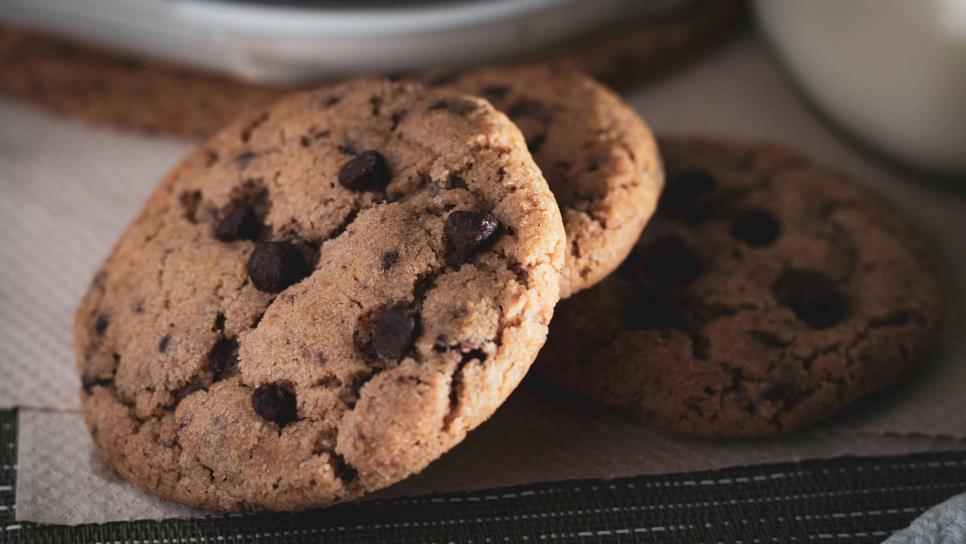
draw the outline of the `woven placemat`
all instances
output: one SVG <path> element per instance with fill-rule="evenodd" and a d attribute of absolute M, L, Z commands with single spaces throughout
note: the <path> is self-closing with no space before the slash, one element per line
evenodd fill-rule
<path fill-rule="evenodd" d="M 949 497 L 966 491 L 966 452 L 935 453 L 896 457 L 867 457 L 755 466 L 693 473 L 600 480 L 558 482 L 482 491 L 354 503 L 294 514 L 234 514 L 195 519 L 116 523 L 70 527 L 15 522 L 14 492 L 16 477 L 16 411 L 4 410 L 0 412 L 0 542 L 45 543 L 167 543 L 440 542 L 464 543 L 549 541 L 570 542 L 644 541 L 649 542 L 797 542 L 820 541 L 876 543 L 907 525 L 923 511 Z"/>

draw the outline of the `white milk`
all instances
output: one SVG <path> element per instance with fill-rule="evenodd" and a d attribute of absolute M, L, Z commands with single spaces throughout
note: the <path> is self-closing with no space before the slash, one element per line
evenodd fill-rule
<path fill-rule="evenodd" d="M 791 74 L 817 104 L 848 131 L 885 153 L 913 166 L 935 172 L 955 175 L 966 186 L 966 0 L 755 0 L 755 10 L 764 32 Z"/>

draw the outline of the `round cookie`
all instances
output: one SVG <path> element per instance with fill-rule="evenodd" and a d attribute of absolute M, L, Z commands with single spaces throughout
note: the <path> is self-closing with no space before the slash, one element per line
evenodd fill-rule
<path fill-rule="evenodd" d="M 751 437 L 802 428 L 828 417 L 860 397 L 891 386 L 925 353 L 940 317 L 939 287 L 927 261 L 902 218 L 857 184 L 779 146 L 683 140 L 660 142 L 669 178 L 657 212 L 628 261 L 607 280 L 558 306 L 547 345 L 534 368 L 546 380 L 631 413 L 646 423 L 687 434 L 708 437 Z"/>
<path fill-rule="evenodd" d="M 388 485 L 422 469 L 492 414 L 519 382 L 542 346 L 558 293 L 566 239 L 556 203 L 513 123 L 481 99 L 402 83 L 361 81 L 291 96 L 228 127 L 190 156 L 163 180 L 97 274 L 76 315 L 75 341 L 85 417 L 101 459 L 131 482 L 151 492 L 189 505 L 221 510 L 305 508 L 345 500 Z"/>
<path fill-rule="evenodd" d="M 523 133 L 536 163 L 541 169 L 560 207 L 568 242 L 564 276 L 561 281 L 561 297 L 565 298 L 598 282 L 614 270 L 627 256 L 654 210 L 663 182 L 663 173 L 653 136 L 641 118 L 615 94 L 579 72 L 541 64 L 464 72 L 445 83 L 449 88 L 483 97 L 509 116 Z"/>

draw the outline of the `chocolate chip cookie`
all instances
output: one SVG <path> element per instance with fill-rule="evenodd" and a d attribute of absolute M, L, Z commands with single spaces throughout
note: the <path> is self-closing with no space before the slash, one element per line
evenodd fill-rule
<path fill-rule="evenodd" d="M 563 226 L 556 203 L 515 126 L 483 100 L 449 91 L 424 89 L 412 84 L 366 80 L 294 95 L 238 121 L 209 140 L 164 179 L 97 274 L 77 313 L 75 337 L 84 413 L 101 459 L 125 478 L 149 491 L 189 505 L 220 510 L 297 509 L 345 500 L 388 485 L 422 469 L 488 417 L 518 383 L 540 350 L 558 293 L 565 246 Z"/>
<path fill-rule="evenodd" d="M 926 351 L 940 316 L 939 287 L 925 256 L 903 219 L 858 184 L 779 146 L 681 140 L 660 142 L 669 178 L 657 212 L 634 252 L 615 275 L 558 306 L 548 343 L 535 368 L 547 380 L 632 413 L 646 423 L 687 434 L 709 437 L 750 437 L 803 428 L 832 415 L 856 399 L 894 384 Z"/>
<path fill-rule="evenodd" d="M 567 297 L 598 282 L 614 270 L 627 256 L 654 210 L 663 182 L 663 171 L 652 134 L 640 117 L 609 90 L 578 72 L 544 65 L 530 65 L 511 68 L 497 68 L 466 72 L 444 80 L 446 87 L 485 98 L 511 118 L 524 134 L 529 148 L 556 198 L 563 217 L 568 244 L 564 275 L 561 281 L 561 297 Z"/>

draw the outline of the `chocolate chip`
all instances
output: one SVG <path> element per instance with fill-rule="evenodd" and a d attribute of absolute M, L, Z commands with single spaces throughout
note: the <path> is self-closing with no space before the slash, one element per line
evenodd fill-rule
<path fill-rule="evenodd" d="M 716 185 L 716 180 L 710 173 L 704 170 L 695 170 L 679 174 L 670 179 L 660 202 L 660 207 L 664 210 L 693 221 L 698 221 L 707 217 L 711 214 L 711 208 L 706 198 Z"/>
<path fill-rule="evenodd" d="M 167 350 L 171 339 L 171 335 L 165 335 L 159 342 L 158 347 L 158 351 L 164 354 Z"/>
<path fill-rule="evenodd" d="M 624 301 L 622 312 L 622 319 L 627 326 L 633 329 L 685 329 L 687 322 L 685 315 L 679 305 L 668 295 L 656 289 L 640 288 Z"/>
<path fill-rule="evenodd" d="M 445 228 L 447 251 L 447 257 L 451 264 L 457 265 L 463 263 L 474 253 L 485 247 L 494 238 L 500 226 L 499 220 L 492 213 L 460 210 L 450 213 L 446 219 Z"/>
<path fill-rule="evenodd" d="M 641 273 L 647 280 L 666 285 L 684 285 L 690 283 L 701 273 L 701 264 L 697 255 L 678 236 L 669 236 L 653 242 L 646 247 L 640 259 Z"/>
<path fill-rule="evenodd" d="M 389 270 L 396 262 L 400 254 L 396 251 L 390 251 L 383 253 L 381 261 L 381 266 L 383 271 Z"/>
<path fill-rule="evenodd" d="M 459 98 L 448 98 L 433 102 L 428 109 L 429 111 L 440 110 L 445 110 L 458 115 L 466 115 L 473 111 L 477 108 L 477 103 L 467 99 Z"/>
<path fill-rule="evenodd" d="M 809 270 L 788 269 L 783 272 L 776 282 L 773 288 L 773 293 L 780 304 L 790 308 L 795 314 L 797 318 L 805 322 L 814 329 L 825 329 L 838 323 L 844 318 L 845 310 L 845 301 L 833 281 L 822 273 Z"/>
<path fill-rule="evenodd" d="M 254 286 L 258 289 L 265 292 L 279 292 L 307 276 L 310 271 L 301 254 L 295 246 L 287 242 L 264 242 L 257 245 L 250 255 L 247 266 L 249 276 Z"/>
<path fill-rule="evenodd" d="M 412 345 L 416 329 L 416 320 L 412 312 L 403 307 L 395 306 L 382 311 L 375 319 L 372 334 L 372 345 L 375 356 L 383 363 L 394 363 L 403 357 Z"/>
<path fill-rule="evenodd" d="M 507 115 L 512 119 L 523 117 L 532 118 L 544 124 L 549 124 L 552 117 L 550 110 L 542 103 L 531 100 L 522 100 L 511 106 L 507 111 Z"/>
<path fill-rule="evenodd" d="M 334 475 L 345 484 L 351 483 L 353 481 L 358 477 L 358 472 L 355 468 L 348 464 L 342 456 L 332 451 L 329 455 L 329 462 Z"/>
<path fill-rule="evenodd" d="M 506 85 L 488 85 L 481 88 L 479 94 L 483 97 L 492 102 L 505 98 L 511 88 Z"/>
<path fill-rule="evenodd" d="M 103 335 L 105 332 L 109 324 L 109 318 L 106 313 L 101 313 L 96 316 L 94 324 L 94 330 L 97 335 Z"/>
<path fill-rule="evenodd" d="M 531 154 L 537 154 L 540 150 L 545 142 L 546 138 L 546 134 L 539 134 L 526 139 L 528 150 Z"/>
<path fill-rule="evenodd" d="M 466 181 L 459 175 L 454 174 L 450 176 L 449 181 L 449 185 L 451 189 L 466 189 L 467 187 Z"/>
<path fill-rule="evenodd" d="M 252 240 L 256 239 L 262 228 L 254 209 L 245 202 L 234 202 L 216 227 L 215 232 L 216 239 L 223 242 L 230 242 L 238 240 Z"/>
<path fill-rule="evenodd" d="M 345 164 L 339 172 L 338 181 L 349 190 L 360 192 L 365 191 L 383 191 L 389 183 L 391 178 L 389 167 L 383 156 L 378 151 L 368 150 L 356 156 Z"/>
<path fill-rule="evenodd" d="M 772 243 L 778 236 L 781 228 L 777 219 L 769 211 L 759 208 L 753 208 L 738 211 L 732 219 L 730 233 L 735 237 L 754 247 L 765 246 Z"/>
<path fill-rule="evenodd" d="M 282 426 L 296 419 L 296 399 L 289 383 L 280 382 L 261 385 L 254 390 L 251 397 L 251 403 L 254 410 L 261 417 Z"/>

